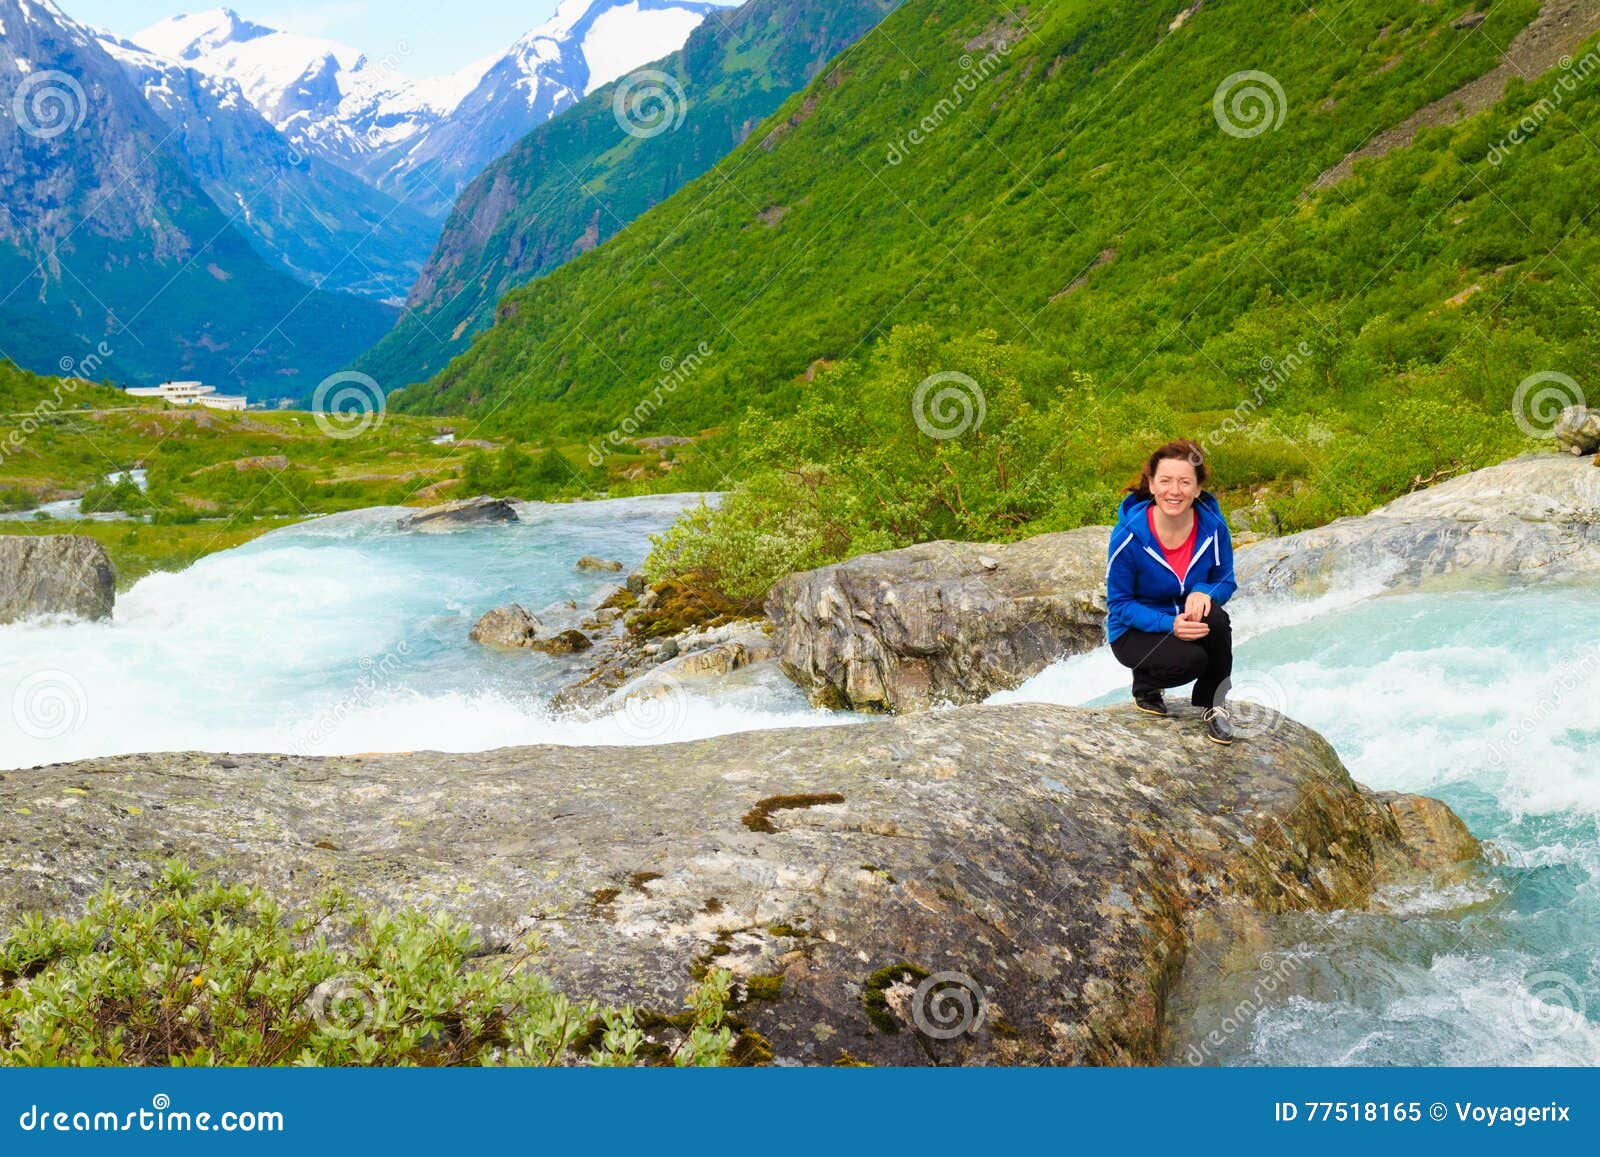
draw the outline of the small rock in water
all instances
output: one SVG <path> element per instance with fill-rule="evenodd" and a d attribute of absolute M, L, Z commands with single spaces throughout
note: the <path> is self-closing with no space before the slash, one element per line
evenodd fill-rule
<path fill-rule="evenodd" d="M 623 564 L 619 561 L 600 558 L 592 555 L 586 555 L 577 560 L 576 569 L 583 571 L 594 571 L 619 572 L 623 570 Z"/>
<path fill-rule="evenodd" d="M 570 654 L 585 650 L 592 646 L 592 642 L 583 632 L 576 629 L 568 629 L 550 637 L 536 638 L 528 643 L 532 648 L 553 655 Z"/>
<path fill-rule="evenodd" d="M 490 610 L 480 618 L 468 634 L 471 641 L 490 646 L 509 649 L 530 646 L 543 627 L 538 618 L 528 612 L 520 604 L 511 604 Z"/>
<path fill-rule="evenodd" d="M 400 517 L 395 524 L 401 529 L 432 533 L 452 530 L 457 526 L 496 522 L 518 522 L 519 518 L 509 500 L 484 495 L 466 499 L 453 500 Z"/>

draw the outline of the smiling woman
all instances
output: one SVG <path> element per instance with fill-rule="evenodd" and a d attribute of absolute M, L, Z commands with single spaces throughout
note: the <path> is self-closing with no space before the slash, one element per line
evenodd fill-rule
<path fill-rule="evenodd" d="M 1160 446 L 1146 461 L 1137 480 L 1129 486 L 1108 545 L 1106 638 L 1119 662 L 1133 670 L 1132 696 L 1139 709 L 1162 717 L 1169 714 L 1161 691 L 1194 682 L 1190 703 L 1202 709 L 1208 739 L 1231 744 L 1233 735 L 1225 704 L 1232 666 L 1231 624 L 1223 605 L 1235 590 L 1231 536 L 1214 496 L 1202 488 L 1210 476 L 1200 446 L 1183 438 Z"/>

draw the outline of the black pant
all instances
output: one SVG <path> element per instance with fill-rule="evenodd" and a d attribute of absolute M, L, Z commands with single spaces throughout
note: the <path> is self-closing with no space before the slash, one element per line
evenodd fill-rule
<path fill-rule="evenodd" d="M 1194 681 L 1191 704 L 1206 707 L 1223 705 L 1228 690 L 1232 664 L 1231 623 L 1225 610 L 1214 603 L 1204 620 L 1211 630 L 1199 640 L 1182 640 L 1172 633 L 1158 634 L 1129 627 L 1111 643 L 1111 650 L 1120 663 L 1133 669 L 1132 693 L 1137 696 L 1147 691 L 1176 687 Z"/>

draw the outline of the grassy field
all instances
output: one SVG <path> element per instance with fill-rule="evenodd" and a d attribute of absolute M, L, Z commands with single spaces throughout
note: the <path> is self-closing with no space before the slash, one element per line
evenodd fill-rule
<path fill-rule="evenodd" d="M 653 452 L 631 446 L 592 467 L 585 444 L 473 437 L 472 422 L 355 409 L 346 417 L 298 411 L 220 411 L 131 397 L 109 386 L 39 377 L 0 362 L 0 510 L 27 512 L 42 503 L 80 497 L 84 510 L 128 512 L 141 521 L 3 520 L 0 534 L 86 533 L 106 545 L 124 587 L 152 570 L 179 570 L 208 553 L 238 545 L 263 532 L 320 514 L 390 503 L 423 506 L 477 493 L 550 500 L 611 493 L 639 493 L 669 488 L 675 476 L 661 465 L 689 457 L 683 446 Z M 137 468 L 146 470 L 147 490 L 128 480 L 112 486 L 107 475 Z M 434 444 L 433 438 L 453 431 L 457 442 Z"/>

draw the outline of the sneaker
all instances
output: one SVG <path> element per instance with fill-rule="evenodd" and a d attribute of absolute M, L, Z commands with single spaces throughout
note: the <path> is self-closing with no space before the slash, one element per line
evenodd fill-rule
<path fill-rule="evenodd" d="M 1234 737 L 1234 732 L 1229 719 L 1227 709 L 1220 707 L 1205 708 L 1203 719 L 1206 725 L 1206 734 L 1207 738 L 1220 744 L 1232 744 Z"/>
<path fill-rule="evenodd" d="M 1170 715 L 1162 693 L 1158 688 L 1157 690 L 1145 692 L 1134 695 L 1134 704 L 1140 710 L 1155 715 L 1164 717 Z"/>

